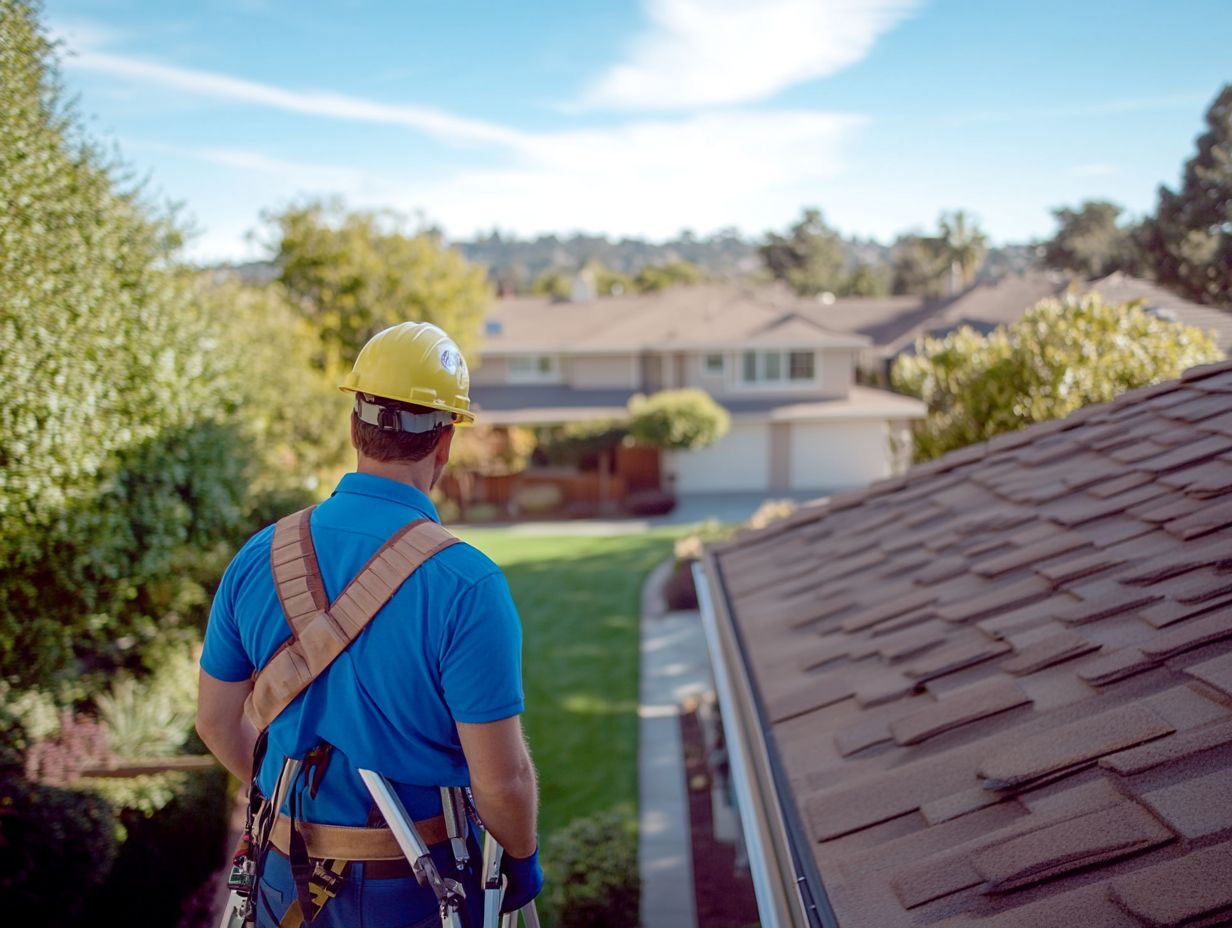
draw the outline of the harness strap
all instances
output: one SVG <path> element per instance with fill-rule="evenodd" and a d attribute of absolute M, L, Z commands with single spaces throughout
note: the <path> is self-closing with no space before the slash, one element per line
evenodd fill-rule
<path fill-rule="evenodd" d="M 257 731 L 262 731 L 347 648 L 408 578 L 432 556 L 459 541 L 449 531 L 429 519 L 417 520 L 402 528 L 378 550 L 332 605 L 328 605 L 311 537 L 308 509 L 284 518 L 277 524 L 271 555 L 275 582 L 292 634 L 255 676 L 253 690 L 245 701 L 244 713 Z"/>
<path fill-rule="evenodd" d="M 302 835 L 307 847 L 307 855 L 313 859 L 376 860 L 403 860 L 404 856 L 390 829 L 318 824 L 297 819 L 295 827 Z M 416 821 L 414 825 L 426 844 L 436 844 L 448 839 L 447 825 L 443 815 Z M 290 857 L 291 841 L 291 828 L 289 818 L 280 815 L 274 822 L 270 837 L 271 844 L 285 856 Z"/>

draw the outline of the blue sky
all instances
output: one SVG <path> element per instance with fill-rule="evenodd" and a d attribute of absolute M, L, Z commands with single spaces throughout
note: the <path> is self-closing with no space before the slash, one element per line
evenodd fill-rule
<path fill-rule="evenodd" d="M 197 260 L 240 259 L 262 255 L 262 213 L 311 196 L 341 195 L 350 205 L 420 214 L 455 238 L 495 228 L 524 235 L 581 231 L 664 239 L 687 227 L 702 235 L 730 225 L 751 236 L 788 225 L 804 205 L 817 205 L 842 232 L 888 240 L 902 231 L 932 227 L 942 209 L 966 208 L 999 243 L 1049 235 L 1052 208 L 1096 197 L 1112 199 L 1137 215 L 1152 210 L 1159 183 L 1175 184 L 1211 99 L 1232 77 L 1232 4 L 1226 0 L 577 0 L 570 2 L 349 2 L 44 0 L 48 28 L 65 42 L 64 79 L 94 136 L 114 145 L 158 195 L 180 203 L 199 231 L 188 251 Z"/>

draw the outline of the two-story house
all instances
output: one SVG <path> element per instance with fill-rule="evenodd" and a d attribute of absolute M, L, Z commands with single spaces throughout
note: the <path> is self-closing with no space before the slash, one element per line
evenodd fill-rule
<path fill-rule="evenodd" d="M 773 293 L 724 284 L 672 289 L 656 294 L 558 302 L 535 297 L 500 300 L 487 317 L 479 362 L 473 375 L 472 395 L 484 421 L 494 424 L 536 426 L 624 416 L 631 395 L 691 386 L 705 390 L 731 413 L 731 432 L 709 449 L 673 455 L 666 465 L 678 492 L 823 492 L 861 485 L 896 472 L 910 457 L 908 422 L 924 417 L 925 406 L 914 399 L 854 385 L 857 357 L 872 344 L 866 336 L 828 331 Z"/>

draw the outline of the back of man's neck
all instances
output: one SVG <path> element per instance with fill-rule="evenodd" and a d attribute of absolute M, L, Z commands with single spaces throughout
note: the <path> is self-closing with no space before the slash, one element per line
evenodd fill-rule
<path fill-rule="evenodd" d="M 433 468 L 430 458 L 416 462 L 382 462 L 360 455 L 357 462 L 356 472 L 389 479 L 412 486 L 428 494 L 432 486 Z"/>

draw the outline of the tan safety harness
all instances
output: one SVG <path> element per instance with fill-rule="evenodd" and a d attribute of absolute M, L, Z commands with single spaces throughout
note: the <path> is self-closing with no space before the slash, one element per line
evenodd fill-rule
<path fill-rule="evenodd" d="M 255 676 L 253 688 L 243 707 L 247 718 L 260 734 L 254 765 L 253 796 L 269 725 L 352 643 L 408 578 L 430 558 L 459 540 L 432 520 L 421 519 L 404 526 L 374 554 L 333 603 L 328 602 L 311 535 L 311 507 L 282 518 L 276 525 L 270 554 L 276 590 L 292 634 Z M 290 858 L 299 898 L 283 921 L 284 927 L 312 920 L 314 914 L 337 892 L 349 861 L 385 861 L 405 858 L 389 827 L 350 827 L 297 821 L 294 788 L 290 788 L 290 817 L 279 812 L 278 793 L 289 793 L 286 787 L 276 790 L 273 801 L 252 801 L 244 840 L 236 856 L 236 866 L 250 891 L 255 890 L 265 849 L 271 845 Z M 446 814 L 413 823 L 427 845 L 450 839 L 465 848 L 465 821 L 458 789 L 442 788 Z M 304 761 L 304 771 L 312 770 L 313 750 Z M 326 761 L 319 761 L 318 778 Z"/>

